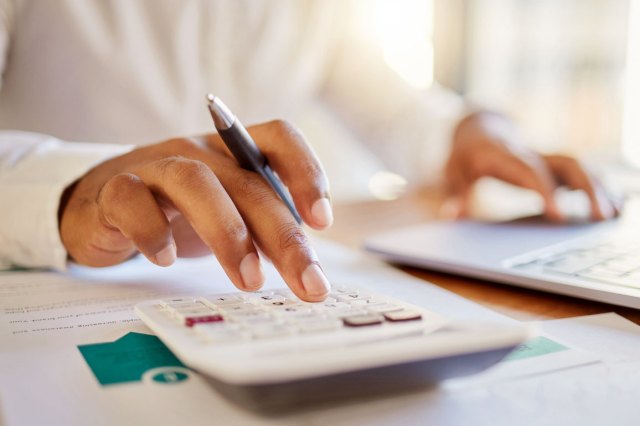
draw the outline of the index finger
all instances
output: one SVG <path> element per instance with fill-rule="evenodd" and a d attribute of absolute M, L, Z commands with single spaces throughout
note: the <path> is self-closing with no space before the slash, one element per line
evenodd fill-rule
<path fill-rule="evenodd" d="M 317 256 L 311 247 L 309 240 L 303 229 L 299 226 L 284 204 L 280 201 L 265 181 L 257 174 L 234 166 L 231 159 L 219 160 L 216 169 L 221 181 L 247 224 L 256 243 L 272 262 L 286 283 L 299 298 L 308 301 L 323 301 L 331 287 L 320 266 Z"/>
<path fill-rule="evenodd" d="M 504 161 L 498 162 L 488 175 L 512 184 L 518 186 L 536 191 L 542 196 L 545 207 L 545 215 L 550 219 L 554 221 L 559 221 L 563 219 L 555 199 L 554 194 L 555 187 L 553 175 L 544 162 L 538 162 L 531 164 L 517 157 L 512 156 L 508 156 Z"/>

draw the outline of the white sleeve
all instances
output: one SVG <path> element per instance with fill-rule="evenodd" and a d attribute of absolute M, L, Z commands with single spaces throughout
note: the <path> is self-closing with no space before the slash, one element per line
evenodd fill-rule
<path fill-rule="evenodd" d="M 459 95 L 436 84 L 426 90 L 414 89 L 386 64 L 381 50 L 370 40 L 354 34 L 346 27 L 339 40 L 323 92 L 323 100 L 345 120 L 358 137 L 383 161 L 388 168 L 415 183 L 433 182 L 440 177 L 443 166 L 448 156 L 453 130 L 467 112 L 465 103 Z"/>
<path fill-rule="evenodd" d="M 133 146 L 89 143 L 65 142 L 46 135 L 15 131 L 0 131 L 0 263 L 29 267 L 42 267 L 62 270 L 66 268 L 67 253 L 61 241 L 58 226 L 58 211 L 61 195 L 66 188 L 95 165 L 106 160 L 131 150 Z"/>
<path fill-rule="evenodd" d="M 0 0 L 0 89 L 2 86 L 2 81 L 5 68 L 9 45 L 9 36 L 13 21 L 13 4 L 8 0 Z"/>

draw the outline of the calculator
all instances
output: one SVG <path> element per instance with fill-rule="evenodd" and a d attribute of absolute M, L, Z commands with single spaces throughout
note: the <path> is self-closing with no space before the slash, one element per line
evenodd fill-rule
<path fill-rule="evenodd" d="M 330 383 L 328 393 L 336 395 L 341 392 L 360 393 L 387 388 L 405 389 L 433 384 L 445 379 L 479 372 L 498 362 L 514 348 L 531 336 L 532 330 L 528 326 L 456 322 L 438 314 L 403 301 L 352 286 L 335 286 L 324 302 L 312 303 L 301 301 L 288 289 L 282 289 L 177 297 L 138 304 L 135 308 L 137 314 L 175 354 L 185 365 L 207 376 L 222 390 L 236 400 L 261 404 L 272 402 L 280 390 L 290 397 L 317 393 L 323 383 Z"/>

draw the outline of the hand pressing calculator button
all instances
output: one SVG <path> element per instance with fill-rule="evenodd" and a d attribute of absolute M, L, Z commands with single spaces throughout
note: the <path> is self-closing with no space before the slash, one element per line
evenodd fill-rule
<path fill-rule="evenodd" d="M 334 289 L 324 302 L 312 303 L 299 301 L 289 289 L 268 290 L 251 293 L 235 293 L 178 297 L 136 305 L 137 314 L 175 354 L 184 364 L 228 386 L 243 388 L 231 393 L 237 396 L 300 383 L 327 377 L 348 377 L 353 381 L 353 374 L 365 373 L 366 380 L 378 380 L 382 383 L 403 379 L 412 382 L 421 378 L 425 384 L 483 370 L 497 362 L 532 334 L 529 326 L 467 323 L 454 323 L 446 317 L 405 302 L 359 288 L 340 286 Z M 261 398 L 268 398 L 268 394 L 261 394 Z"/>

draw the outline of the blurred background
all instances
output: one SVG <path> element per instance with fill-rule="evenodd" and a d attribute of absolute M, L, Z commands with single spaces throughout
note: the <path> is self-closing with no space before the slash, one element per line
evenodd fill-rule
<path fill-rule="evenodd" d="M 529 144 L 540 151 L 565 152 L 601 162 L 640 166 L 640 1 L 625 0 L 362 0 L 363 28 L 375 37 L 389 65 L 415 88 L 426 88 L 438 83 L 453 89 L 479 105 L 504 112 L 516 120 L 530 137 Z"/>

